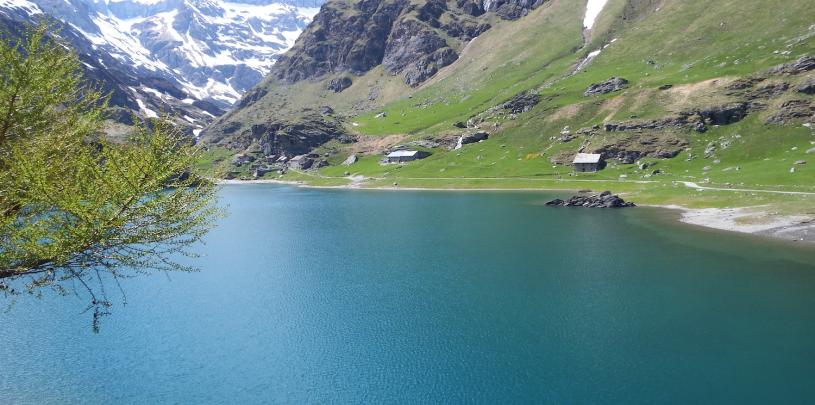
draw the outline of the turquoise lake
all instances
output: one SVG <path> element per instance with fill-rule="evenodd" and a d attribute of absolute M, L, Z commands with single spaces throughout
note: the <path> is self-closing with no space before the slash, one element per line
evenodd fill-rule
<path fill-rule="evenodd" d="M 219 196 L 229 212 L 198 250 L 206 256 L 195 260 L 202 272 L 144 277 L 125 281 L 126 306 L 118 293 L 110 292 L 117 304 L 97 335 L 91 332 L 86 297 L 59 297 L 0 299 L 0 403 L 20 404 L 365 403 L 549 403 L 582 404 L 617 403 L 814 403 L 815 394 L 815 249 L 678 224 L 669 212 L 655 209 L 599 210 L 544 207 L 544 201 L 563 194 L 519 192 L 416 192 L 320 190 L 268 185 L 225 186 Z"/>

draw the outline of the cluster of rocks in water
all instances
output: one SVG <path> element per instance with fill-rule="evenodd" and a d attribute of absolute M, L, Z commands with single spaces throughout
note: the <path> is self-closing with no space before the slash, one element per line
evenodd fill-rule
<path fill-rule="evenodd" d="M 609 191 L 605 191 L 596 195 L 580 195 L 574 196 L 566 200 L 556 199 L 550 201 L 545 204 L 548 206 L 579 207 L 592 208 L 620 208 L 635 207 L 636 205 L 631 202 L 627 202 L 618 196 L 613 194 Z"/>

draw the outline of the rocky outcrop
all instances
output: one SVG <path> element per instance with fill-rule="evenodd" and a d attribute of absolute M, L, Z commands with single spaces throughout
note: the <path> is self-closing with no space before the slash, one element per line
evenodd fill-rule
<path fill-rule="evenodd" d="M 342 77 L 336 78 L 331 80 L 328 85 L 327 88 L 332 91 L 336 93 L 342 92 L 344 90 L 349 87 L 353 84 L 352 79 L 348 77 Z"/>
<path fill-rule="evenodd" d="M 494 11 L 500 18 L 507 20 L 515 20 L 527 15 L 529 11 L 533 10 L 547 1 L 548 0 L 493 0 L 491 1 L 484 1 L 484 7 L 489 11 Z"/>
<path fill-rule="evenodd" d="M 815 103 L 805 100 L 790 100 L 781 104 L 778 112 L 770 116 L 766 121 L 767 123 L 774 124 L 785 124 L 792 120 L 801 119 L 807 120 L 811 122 L 815 122 Z"/>
<path fill-rule="evenodd" d="M 645 135 L 641 134 L 629 136 L 621 139 L 613 140 L 595 147 L 591 149 L 591 153 L 597 153 L 601 154 L 604 160 L 615 159 L 624 164 L 631 164 L 644 157 L 649 157 L 666 159 L 675 157 L 689 145 L 688 141 L 669 133 L 663 134 Z"/>
<path fill-rule="evenodd" d="M 517 19 L 548 0 L 512 0 L 485 2 L 462 0 L 451 2 L 440 0 L 426 0 L 415 2 L 404 0 L 367 0 L 351 2 L 335 0 L 325 4 L 291 50 L 279 59 L 273 70 L 273 76 L 284 82 L 294 82 L 344 72 L 360 75 L 381 64 L 389 74 L 401 75 L 406 85 L 417 86 L 457 59 L 458 53 L 449 40 L 453 37 L 461 42 L 469 41 L 492 27 L 481 15 L 490 10 L 505 19 Z M 342 83 L 333 83 L 328 86 L 332 91 L 342 91 Z"/>
<path fill-rule="evenodd" d="M 815 95 L 815 79 L 810 79 L 796 87 L 797 92 L 809 95 Z"/>
<path fill-rule="evenodd" d="M 690 129 L 700 133 L 707 132 L 707 125 L 729 125 L 743 120 L 749 113 L 751 105 L 747 103 L 729 103 L 729 104 L 709 106 L 683 112 L 675 116 L 643 121 L 628 121 L 616 123 L 610 122 L 604 124 L 605 132 L 634 132 Z"/>
<path fill-rule="evenodd" d="M 635 132 L 650 131 L 657 131 L 673 129 L 684 129 L 689 126 L 688 116 L 680 116 L 676 117 L 670 117 L 644 121 L 628 121 L 616 123 L 612 122 L 605 123 L 603 127 L 606 132 L 622 132 L 631 131 Z"/>
<path fill-rule="evenodd" d="M 693 112 L 700 117 L 705 124 L 710 125 L 726 125 L 738 122 L 747 116 L 748 112 L 748 107 L 747 103 L 731 103 L 729 104 L 714 106 L 699 109 Z"/>
<path fill-rule="evenodd" d="M 625 201 L 617 195 L 613 195 L 610 191 L 605 191 L 597 195 L 574 196 L 566 200 L 556 199 L 550 201 L 545 204 L 548 206 L 579 207 L 592 208 L 618 208 L 637 207 L 634 203 Z"/>
<path fill-rule="evenodd" d="M 806 55 L 793 62 L 776 66 L 768 70 L 768 74 L 775 75 L 782 74 L 793 75 L 803 73 L 815 69 L 815 57 Z"/>
<path fill-rule="evenodd" d="M 357 74 L 362 74 L 380 64 L 385 54 L 386 43 L 393 25 L 410 3 L 404 0 L 369 0 L 356 2 L 333 1 L 325 4 L 291 49 L 278 60 L 273 69 L 273 75 L 281 81 L 290 82 L 320 77 L 328 74 L 346 72 Z"/>
<path fill-rule="evenodd" d="M 253 89 L 246 93 L 244 95 L 236 104 L 237 107 L 240 108 L 246 107 L 254 103 L 269 93 L 266 89 L 258 87 Z"/>
<path fill-rule="evenodd" d="M 352 142 L 353 138 L 346 133 L 341 123 L 332 117 L 314 113 L 305 116 L 296 121 L 280 120 L 272 120 L 262 123 L 245 126 L 238 122 L 232 122 L 211 134 L 206 132 L 205 137 L 206 142 L 238 151 L 248 151 L 247 154 L 254 154 L 260 157 L 275 155 L 289 157 L 307 154 L 313 149 L 331 140 L 337 140 L 344 143 Z"/>
<path fill-rule="evenodd" d="M 613 77 L 608 80 L 603 82 L 591 84 L 584 93 L 584 96 L 589 96 L 601 94 L 605 94 L 621 90 L 627 87 L 629 83 L 626 79 L 618 77 Z"/>
<path fill-rule="evenodd" d="M 402 73 L 405 83 L 411 86 L 416 86 L 435 74 L 439 69 L 452 63 L 458 58 L 457 54 L 436 32 L 417 20 L 401 20 L 395 24 L 390 35 L 382 62 L 383 66 L 388 73 L 395 74 Z"/>
<path fill-rule="evenodd" d="M 463 145 L 475 143 L 483 141 L 489 139 L 489 134 L 484 131 L 480 131 L 468 134 L 461 136 L 461 144 Z"/>
<path fill-rule="evenodd" d="M 502 104 L 501 107 L 513 113 L 517 114 L 529 111 L 540 102 L 541 98 L 539 94 L 524 91 L 516 95 L 508 101 Z"/>

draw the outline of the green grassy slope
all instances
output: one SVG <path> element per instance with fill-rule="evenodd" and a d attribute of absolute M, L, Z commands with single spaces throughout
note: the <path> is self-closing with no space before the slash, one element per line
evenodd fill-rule
<path fill-rule="evenodd" d="M 606 122 L 657 119 L 693 109 L 740 100 L 725 89 L 730 82 L 815 53 L 815 12 L 807 0 L 694 0 L 672 1 L 644 0 L 610 0 L 591 32 L 581 30 L 586 1 L 552 0 L 518 21 L 494 21 L 493 28 L 460 49 L 460 59 L 414 90 L 378 68 L 354 80 L 354 86 L 339 94 L 325 90 L 325 81 L 282 84 L 270 80 L 263 85 L 277 97 L 267 97 L 265 108 L 234 112 L 257 118 L 274 110 L 282 114 L 310 106 L 330 105 L 365 145 L 393 137 L 396 144 L 418 139 L 450 139 L 473 129 L 456 129 L 453 124 L 479 115 L 481 128 L 491 132 L 490 139 L 452 152 L 445 143 L 428 159 L 399 166 L 378 164 L 385 145 L 368 149 L 355 145 L 329 145 L 317 151 L 330 154 L 333 165 L 308 174 L 290 173 L 287 178 L 318 184 L 345 185 L 347 174 L 366 177 L 361 186 L 387 186 L 511 188 L 605 188 L 631 193 L 641 202 L 710 206 L 762 204 L 772 202 L 800 212 L 812 206 L 813 198 L 771 194 L 690 190 L 678 182 L 689 181 L 712 187 L 815 192 L 815 154 L 805 153 L 815 146 L 815 131 L 803 125 L 812 118 L 789 119 L 784 125 L 765 123 L 784 101 L 798 99 L 812 101 L 814 97 L 795 92 L 793 87 L 807 80 L 815 80 L 815 71 L 793 76 L 773 75 L 763 83 L 787 83 L 792 87 L 779 97 L 761 100 L 767 108 L 751 112 L 747 118 L 735 124 L 711 127 L 705 134 L 683 129 L 642 134 L 597 132 L 564 142 L 557 138 L 566 127 L 572 132 Z M 678 138 L 689 146 L 673 159 L 643 158 L 654 165 L 643 171 L 636 165 L 612 161 L 601 173 L 574 175 L 567 165 L 556 164 L 583 146 L 588 148 L 648 136 L 660 142 Z M 530 111 L 516 115 L 490 109 L 526 89 L 540 94 L 542 101 Z M 631 81 L 626 90 L 600 96 L 583 97 L 586 87 L 616 75 Z M 602 48 L 602 53 L 576 74 L 573 69 L 588 53 Z M 349 167 L 338 165 L 347 155 L 361 151 L 360 161 Z M 666 83 L 674 86 L 669 90 L 657 90 Z M 800 160 L 812 160 L 806 164 L 794 164 Z"/>
<path fill-rule="evenodd" d="M 346 172 L 385 179 L 381 182 L 446 187 L 459 180 L 482 178 L 480 185 L 501 186 L 506 180 L 486 181 L 490 178 L 513 178 L 524 184 L 512 184 L 508 187 L 558 187 L 546 181 L 604 180 L 590 188 L 632 189 L 623 181 L 644 180 L 672 186 L 676 181 L 691 181 L 727 187 L 815 191 L 812 163 L 795 165 L 796 160 L 805 160 L 815 136 L 801 121 L 783 125 L 764 124 L 767 113 L 756 112 L 740 123 L 714 128 L 703 134 L 687 131 L 673 134 L 690 142 L 689 150 L 672 159 L 651 159 L 657 165 L 641 172 L 636 165 L 612 164 L 600 173 L 571 176 L 569 167 L 551 164 L 550 159 L 562 153 L 573 153 L 584 142 L 595 143 L 624 134 L 600 133 L 601 139 L 577 139 L 566 143 L 550 140 L 565 127 L 576 129 L 615 120 L 658 118 L 693 107 L 731 101 L 712 80 L 727 82 L 795 59 L 801 55 L 815 54 L 813 12 L 804 1 L 718 1 L 646 2 L 637 15 L 624 22 L 621 15 L 630 11 L 631 3 L 611 0 L 589 40 L 590 45 L 574 52 L 582 42 L 580 30 L 582 9 L 567 1 L 555 1 L 520 21 L 496 28 L 476 40 L 456 64 L 410 97 L 382 107 L 388 116 L 376 119 L 374 112 L 356 119 L 354 129 L 365 136 L 380 136 L 399 132 L 418 138 L 454 132 L 451 123 L 466 119 L 524 89 L 539 90 L 544 102 L 513 120 L 500 116 L 488 123 L 499 127 L 490 140 L 455 151 L 438 150 L 431 158 L 399 167 L 376 165 L 379 156 L 366 157 L 355 168 L 329 167 L 320 172 L 326 176 L 341 176 Z M 613 76 L 620 76 L 632 81 L 628 90 L 603 96 L 583 97 L 586 86 Z M 582 56 L 616 38 L 586 69 L 570 77 L 569 70 Z M 641 197 L 647 200 L 666 202 L 698 197 L 699 193 L 681 187 L 674 191 L 656 193 L 664 198 Z M 704 151 L 712 143 L 719 145 L 714 157 L 704 159 Z M 780 78 L 794 84 L 812 77 L 811 73 L 802 77 Z M 743 196 L 721 197 L 728 203 L 746 201 Z M 666 83 L 676 87 L 664 93 L 655 89 Z M 440 100 L 427 108 L 421 105 L 429 100 Z M 665 173 L 646 178 L 656 168 Z M 785 98 L 808 97 L 792 93 Z M 659 189 L 640 185 L 633 189 Z M 539 183 L 524 178 L 540 179 Z"/>

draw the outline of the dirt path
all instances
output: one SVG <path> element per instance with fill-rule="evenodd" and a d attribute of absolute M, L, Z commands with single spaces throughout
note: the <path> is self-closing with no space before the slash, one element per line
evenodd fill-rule
<path fill-rule="evenodd" d="M 807 192 L 785 191 L 750 189 L 732 188 L 710 187 L 701 186 L 694 182 L 684 181 L 679 181 L 684 185 L 689 188 L 699 190 L 724 191 L 741 192 L 766 193 L 775 194 L 796 195 L 800 195 L 815 196 L 815 192 Z"/>

